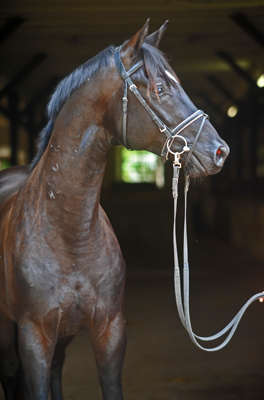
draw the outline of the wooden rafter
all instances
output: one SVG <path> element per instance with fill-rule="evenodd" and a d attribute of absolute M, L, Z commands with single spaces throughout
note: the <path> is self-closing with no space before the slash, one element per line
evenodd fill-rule
<path fill-rule="evenodd" d="M 0 44 L 1 44 L 13 34 L 26 20 L 27 19 L 21 18 L 10 18 L 7 23 L 0 31 Z"/>
<path fill-rule="evenodd" d="M 232 15 L 231 14 L 231 19 L 251 37 L 256 42 L 263 48 L 264 48 L 264 36 L 248 19 L 243 13 L 236 13 Z"/>
<path fill-rule="evenodd" d="M 20 83 L 41 63 L 42 63 L 47 56 L 46 54 L 42 53 L 38 54 L 36 54 L 30 62 L 19 72 L 17 76 L 4 87 L 0 93 L 0 98 L 7 95 Z"/>

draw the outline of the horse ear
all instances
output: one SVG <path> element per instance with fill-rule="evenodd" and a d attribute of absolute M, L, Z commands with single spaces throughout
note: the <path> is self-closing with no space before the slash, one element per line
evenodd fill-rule
<path fill-rule="evenodd" d="M 140 30 L 123 46 L 122 51 L 122 55 L 132 57 L 138 54 L 138 53 L 148 34 L 149 24 L 149 18 L 144 25 L 141 30 Z"/>
<path fill-rule="evenodd" d="M 160 28 L 160 29 L 149 35 L 146 39 L 146 43 L 147 43 L 155 47 L 158 47 L 161 40 L 167 28 L 168 23 L 169 21 L 167 20 Z"/>

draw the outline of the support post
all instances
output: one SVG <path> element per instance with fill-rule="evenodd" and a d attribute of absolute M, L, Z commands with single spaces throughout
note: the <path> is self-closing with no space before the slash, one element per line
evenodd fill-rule
<path fill-rule="evenodd" d="M 14 166 L 18 164 L 18 148 L 19 126 L 19 112 L 18 103 L 19 101 L 18 96 L 15 92 L 11 91 L 10 91 L 8 95 L 9 104 L 10 128 L 10 139 L 11 155 L 10 162 L 12 166 Z"/>

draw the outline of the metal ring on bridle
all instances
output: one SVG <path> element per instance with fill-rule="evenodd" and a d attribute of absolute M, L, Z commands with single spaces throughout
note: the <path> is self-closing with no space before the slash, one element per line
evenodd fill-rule
<path fill-rule="evenodd" d="M 196 145 L 200 135 L 206 119 L 208 118 L 208 115 L 206 114 L 201 110 L 198 110 L 194 113 L 189 117 L 188 117 L 181 123 L 172 131 L 174 134 L 172 139 L 168 139 L 166 140 L 162 151 L 162 155 L 164 156 L 167 161 L 169 154 L 169 153 L 174 154 L 174 153 L 171 149 L 173 142 L 177 137 L 181 137 L 183 138 L 179 133 L 181 132 L 191 124 L 200 118 L 203 118 L 202 122 L 197 133 L 192 145 L 191 150 L 188 146 L 186 141 L 186 147 L 189 148 L 182 151 L 187 152 L 189 152 L 188 156 L 185 162 L 186 167 L 188 163 Z"/>
<path fill-rule="evenodd" d="M 182 151 L 179 151 L 175 152 L 171 150 L 172 141 L 170 144 L 168 141 L 168 150 L 171 154 L 176 155 L 174 154 L 178 154 L 180 155 L 186 152 L 189 152 L 190 150 L 190 148 L 188 147 L 186 139 L 182 136 L 181 135 L 177 135 L 174 139 L 179 138 L 183 140 L 184 141 L 184 145 Z"/>
<path fill-rule="evenodd" d="M 175 151 L 175 152 L 171 150 L 172 140 L 171 142 L 167 141 L 166 141 L 168 148 L 168 153 L 172 154 L 174 156 L 174 160 L 173 165 L 181 168 L 180 158 L 181 154 L 185 153 L 190 151 L 190 148 L 188 147 L 186 139 L 182 136 L 181 135 L 177 135 L 176 137 L 181 139 L 184 141 L 184 145 L 182 151 Z"/>

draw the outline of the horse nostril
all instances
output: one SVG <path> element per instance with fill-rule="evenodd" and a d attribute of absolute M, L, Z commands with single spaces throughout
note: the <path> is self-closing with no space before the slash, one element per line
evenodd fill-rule
<path fill-rule="evenodd" d="M 215 156 L 215 163 L 218 167 L 222 167 L 224 163 L 224 162 L 227 157 L 229 153 L 229 148 L 224 146 L 220 146 L 217 150 Z"/>

